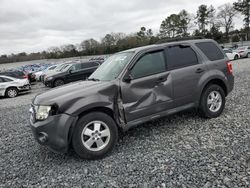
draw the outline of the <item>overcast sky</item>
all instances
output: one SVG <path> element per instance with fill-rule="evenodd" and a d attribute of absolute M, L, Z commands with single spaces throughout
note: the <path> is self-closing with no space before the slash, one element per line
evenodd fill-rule
<path fill-rule="evenodd" d="M 59 46 L 65 44 L 75 44 L 79 43 L 85 39 L 92 38 L 98 40 L 107 33 L 114 32 L 119 32 L 130 33 L 138 31 L 142 25 L 154 30 L 158 31 L 162 20 L 173 13 L 177 13 L 185 8 L 188 12 L 195 14 L 197 7 L 201 4 L 213 5 L 215 7 L 228 2 L 232 3 L 237 0 L 152 0 L 66 0 L 0 0 L 0 54 L 6 54 L 22 52 L 35 52 L 45 50 L 52 46 Z M 238 20 L 236 26 L 239 25 Z"/>

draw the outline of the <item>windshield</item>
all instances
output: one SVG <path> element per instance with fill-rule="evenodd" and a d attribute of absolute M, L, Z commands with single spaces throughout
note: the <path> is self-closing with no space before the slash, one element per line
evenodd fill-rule
<path fill-rule="evenodd" d="M 69 64 L 62 66 L 59 70 L 60 72 L 64 72 L 68 70 L 71 66 L 71 64 Z"/>
<path fill-rule="evenodd" d="M 88 78 L 91 79 L 104 81 L 108 81 L 113 80 L 119 76 L 123 69 L 128 63 L 134 53 L 135 52 L 126 52 L 122 53 L 119 53 L 114 55 L 110 57 Z"/>

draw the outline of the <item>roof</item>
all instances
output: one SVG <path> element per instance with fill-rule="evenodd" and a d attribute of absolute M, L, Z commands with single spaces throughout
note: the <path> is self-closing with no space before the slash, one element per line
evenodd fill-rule
<path fill-rule="evenodd" d="M 123 51 L 121 52 L 133 52 L 137 53 L 141 51 L 143 51 L 149 49 L 157 48 L 167 46 L 173 44 L 173 45 L 175 44 L 179 44 L 188 43 L 192 44 L 200 42 L 204 42 L 213 41 L 212 39 L 195 39 L 193 40 L 183 40 L 168 42 L 157 44 L 150 45 L 134 48 Z"/>

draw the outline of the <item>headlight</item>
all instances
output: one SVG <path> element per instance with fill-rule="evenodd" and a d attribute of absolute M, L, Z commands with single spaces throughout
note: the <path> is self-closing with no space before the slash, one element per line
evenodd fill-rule
<path fill-rule="evenodd" d="M 46 80 L 52 80 L 53 78 L 54 77 L 50 77 L 46 78 Z"/>
<path fill-rule="evenodd" d="M 47 119 L 51 110 L 51 106 L 36 106 L 36 111 L 35 109 L 36 113 L 36 120 L 43 120 Z"/>

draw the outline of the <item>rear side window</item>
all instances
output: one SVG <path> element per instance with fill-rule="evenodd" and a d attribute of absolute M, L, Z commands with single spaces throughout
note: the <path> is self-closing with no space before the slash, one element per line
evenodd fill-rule
<path fill-rule="evenodd" d="M 3 82 L 9 82 L 13 81 L 13 80 L 6 78 L 1 78 L 5 81 Z"/>
<path fill-rule="evenodd" d="M 158 52 L 154 52 L 148 53 L 141 57 L 137 62 L 133 68 L 131 72 L 131 74 L 134 79 L 152 75 L 166 71 L 166 67 L 164 58 L 164 54 L 163 51 L 156 51 Z"/>
<path fill-rule="evenodd" d="M 0 83 L 4 82 L 2 78 L 0 76 Z"/>
<path fill-rule="evenodd" d="M 224 59 L 224 56 L 220 49 L 212 42 L 199 42 L 201 43 L 196 43 L 196 46 L 206 55 L 209 60 L 213 61 L 217 60 Z"/>
<path fill-rule="evenodd" d="M 192 50 L 192 48 L 187 46 L 183 47 L 179 46 L 174 46 L 166 49 L 167 63 L 168 69 L 171 70 L 184 67 L 190 66 L 198 64 L 198 61 L 196 53 Z"/>

